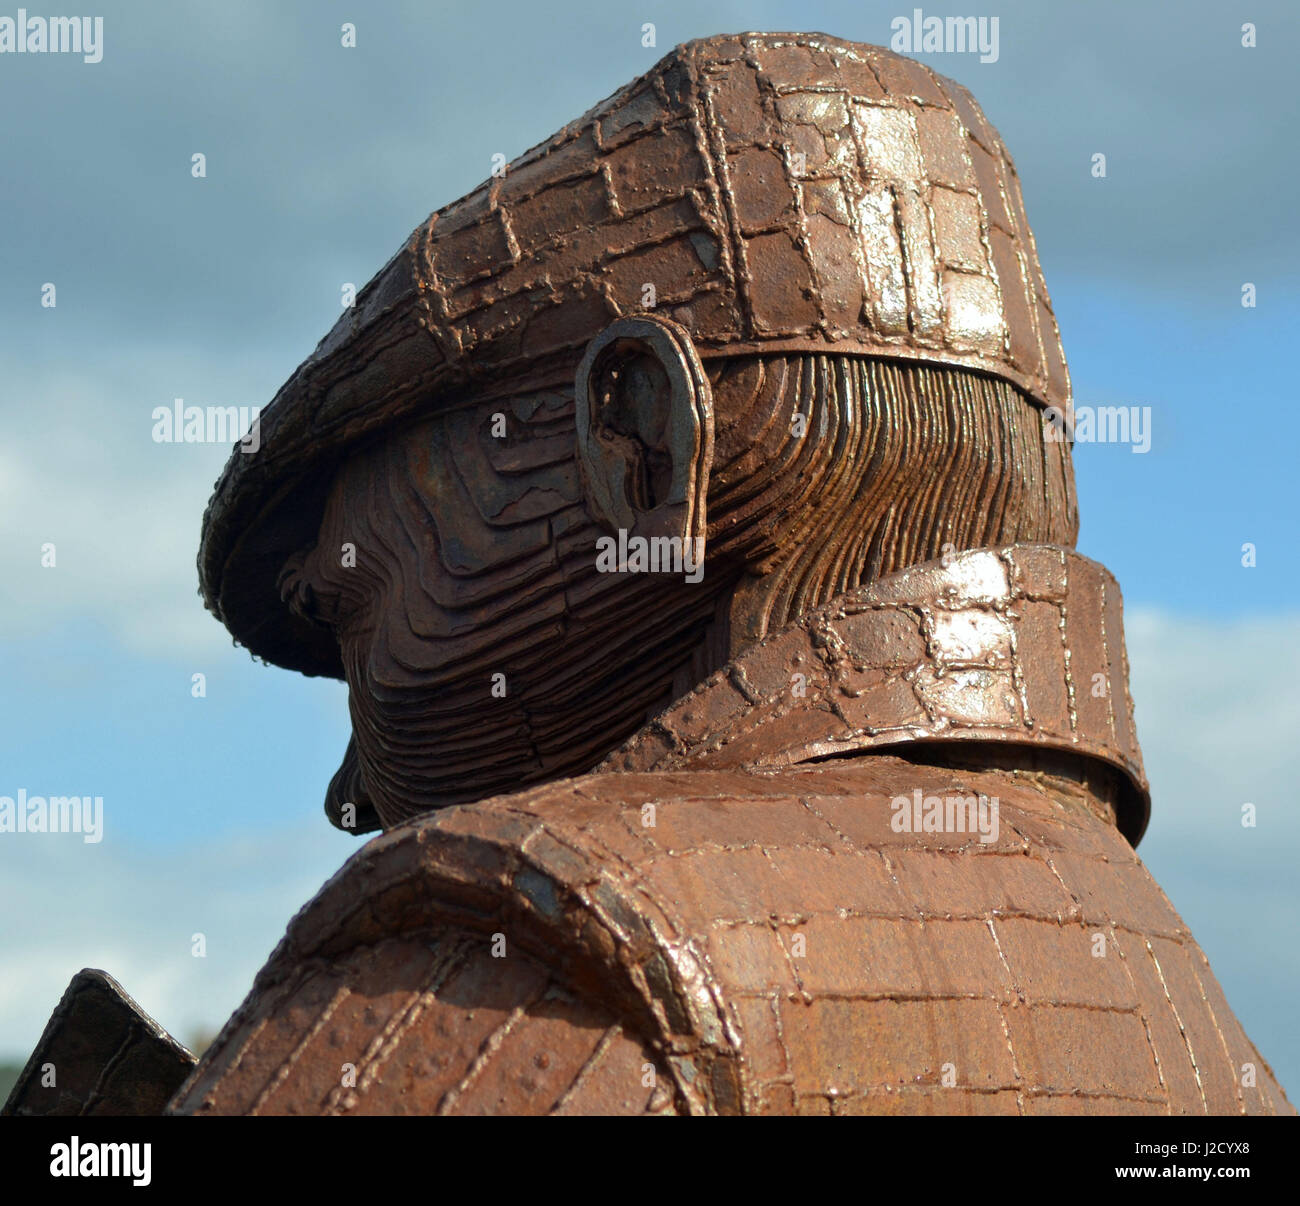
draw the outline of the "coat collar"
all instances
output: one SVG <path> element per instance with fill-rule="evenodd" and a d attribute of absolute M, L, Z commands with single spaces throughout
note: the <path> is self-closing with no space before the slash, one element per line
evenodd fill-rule
<path fill-rule="evenodd" d="M 595 768 L 599 772 L 686 769 L 777 769 L 821 757 L 890 749 L 906 743 L 962 740 L 1068 751 L 1104 762 L 1121 772 L 1128 788 L 1119 810 L 1118 827 L 1135 846 L 1149 818 L 1149 793 L 1133 721 L 1119 587 L 1107 569 L 1061 546 L 1021 544 L 964 553 L 909 568 L 842 596 L 750 647 L 647 725 Z"/>

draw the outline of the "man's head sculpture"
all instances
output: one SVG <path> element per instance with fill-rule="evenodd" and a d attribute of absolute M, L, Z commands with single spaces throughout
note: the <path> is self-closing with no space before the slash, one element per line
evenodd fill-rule
<path fill-rule="evenodd" d="M 1044 412 L 1070 410 L 1070 381 L 1013 165 L 998 136 L 964 88 L 890 52 L 818 35 L 746 35 L 692 42 L 418 229 L 262 413 L 260 450 L 233 454 L 205 516 L 199 572 L 207 605 L 254 654 L 303 673 L 347 678 L 355 735 L 326 802 L 331 819 L 360 833 L 425 811 L 584 771 L 741 650 L 860 585 L 951 551 L 1025 542 L 1073 546 L 1078 524 L 1068 444 L 1044 437 Z M 616 535 L 689 541 L 703 550 L 704 573 L 603 573 L 598 541 Z"/>

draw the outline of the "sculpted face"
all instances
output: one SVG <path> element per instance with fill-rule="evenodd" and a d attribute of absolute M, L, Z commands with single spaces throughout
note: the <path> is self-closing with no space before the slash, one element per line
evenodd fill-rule
<path fill-rule="evenodd" d="M 596 543 L 608 530 L 592 516 L 576 456 L 573 394 L 547 393 L 481 403 L 431 417 L 368 447 L 343 465 L 326 506 L 317 546 L 285 579 L 291 604 L 332 625 L 350 687 L 355 759 L 361 785 L 387 827 L 428 807 L 456 803 L 588 768 L 608 750 L 610 731 L 629 733 L 669 702 L 714 614 L 717 585 L 668 583 L 658 576 L 601 573 Z M 670 459 L 641 444 L 648 454 L 642 468 L 608 465 L 612 477 L 655 491 Z M 635 420 L 621 407 L 624 443 L 638 446 Z M 641 373 L 630 380 L 648 406 L 657 405 Z M 645 633 L 651 615 L 664 637 L 662 650 Z"/>
<path fill-rule="evenodd" d="M 715 439 L 698 436 L 699 396 L 618 344 L 615 371 L 594 371 L 584 408 L 569 390 L 474 403 L 392 432 L 348 459 L 334 481 L 315 548 L 290 565 L 283 580 L 290 606 L 333 627 L 349 684 L 354 743 L 332 791 L 372 802 L 385 828 L 422 811 L 585 771 L 741 648 L 819 604 L 885 573 L 959 549 L 1030 539 L 1072 544 L 1076 527 L 1067 445 L 1043 441 L 1040 411 L 1008 385 L 972 374 L 859 359 L 810 356 L 713 363 L 705 381 Z M 680 574 L 602 572 L 598 541 L 619 529 L 669 532 L 707 531 L 704 574 L 693 583 Z"/>

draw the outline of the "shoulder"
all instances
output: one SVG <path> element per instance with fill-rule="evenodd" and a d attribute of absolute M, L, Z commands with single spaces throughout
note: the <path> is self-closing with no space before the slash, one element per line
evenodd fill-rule
<path fill-rule="evenodd" d="M 744 1108 L 739 1033 L 728 1002 L 737 988 L 730 971 L 748 935 L 744 927 L 710 927 L 741 902 L 766 914 L 835 889 L 800 885 L 827 871 L 862 870 L 825 857 L 842 841 L 804 794 L 851 794 L 860 813 L 864 796 L 885 793 L 859 772 L 844 786 L 825 774 L 690 771 L 590 775 L 421 817 L 366 843 L 296 916 L 247 997 L 169 1108 L 182 1113 L 511 1111 L 726 1112 Z"/>
<path fill-rule="evenodd" d="M 421 818 L 368 843 L 296 918 L 241 1008 L 171 1106 L 175 1112 L 783 1112 L 841 1108 L 966 1111 L 1068 1106 L 1080 1091 L 1122 1105 L 1207 1105 L 1217 1111 L 1287 1108 L 1270 1075 L 1261 1073 L 1259 1090 L 1237 1090 L 1232 1068 L 1260 1060 L 1226 1005 L 1195 942 L 1123 837 L 1065 792 L 1007 773 L 940 770 L 881 755 L 768 772 L 699 770 L 587 776 Z M 961 807 L 984 796 L 999 803 L 990 833 L 928 823 L 931 798 Z M 1125 1051 L 1121 1077 L 1102 1055 L 1076 1067 L 1069 1056 L 1075 1030 L 1089 1036 L 1088 1051 Z M 946 1061 L 963 1072 L 958 1089 L 939 1088 L 928 1079 Z M 952 1035 L 942 1059 L 916 1036 Z M 1097 962 L 1097 935 L 1121 957 Z M 1143 1034 L 1162 1040 L 1148 1062 Z"/>
<path fill-rule="evenodd" d="M 672 1108 L 658 1084 L 661 1070 L 639 1035 L 605 1004 L 536 957 L 470 927 L 433 922 L 420 930 L 389 936 L 312 957 L 273 959 L 244 1003 L 168 1108 L 171 1114 L 445 1114 L 648 1113 Z"/>
<path fill-rule="evenodd" d="M 689 988 L 665 964 L 656 936 L 664 930 L 650 901 L 637 899 L 621 873 L 636 841 L 597 779 L 654 780 L 659 776 L 602 776 L 579 779 L 422 817 L 366 843 L 296 916 L 246 998 L 168 1108 L 171 1113 L 208 1113 L 671 1112 L 684 1106 L 670 1015 L 690 1030 Z M 622 859 L 608 830 L 611 818 L 627 839 Z"/>

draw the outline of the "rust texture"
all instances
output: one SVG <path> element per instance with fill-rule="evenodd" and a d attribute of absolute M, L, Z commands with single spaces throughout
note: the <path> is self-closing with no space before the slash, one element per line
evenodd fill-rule
<path fill-rule="evenodd" d="M 275 607 L 273 566 L 304 534 L 279 496 L 310 470 L 399 419 L 472 397 L 510 396 L 571 381 L 580 354 L 611 320 L 646 309 L 645 284 L 656 286 L 655 311 L 687 327 L 702 358 L 795 350 L 874 355 L 990 371 L 1044 405 L 1070 406 L 1068 373 L 1012 160 L 969 92 L 928 68 L 885 50 L 819 35 L 757 34 L 689 43 L 465 198 L 433 214 L 378 275 L 262 415 L 262 451 L 232 459 L 207 515 L 199 572 L 208 605 L 254 653 L 295 669 L 341 676 L 334 647 Z"/>
<path fill-rule="evenodd" d="M 1081 802 L 1086 791 L 1062 778 L 941 770 L 882 755 L 757 772 L 704 770 L 587 776 L 408 823 L 371 842 L 301 915 L 172 1109 L 179 1113 L 526 1112 L 578 1109 L 599 1112 L 1270 1113 L 1289 1110 L 1282 1092 L 1239 1026 L 1194 939 L 1126 842 Z M 912 790 L 998 794 L 1002 826 L 996 844 L 952 834 L 898 834 L 890 827 L 889 797 Z M 361 1070 L 352 1089 L 339 1087 L 345 1062 Z M 492 934 L 507 934 L 506 956 L 491 958 Z M 571 1010 L 562 1028 L 538 1006 Z M 1255 1087 L 1242 1088 L 1240 1067 L 1257 1067 Z"/>
<path fill-rule="evenodd" d="M 1036 746 L 1098 758 L 1120 771 L 1127 781 L 1117 825 L 1135 846 L 1149 817 L 1149 796 L 1133 721 L 1118 586 L 1106 569 L 1068 550 L 1046 546 L 1011 546 L 956 555 L 949 565 L 930 563 L 855 591 L 752 647 L 673 705 L 597 768 L 612 771 L 672 770 L 706 764 L 712 767 L 775 767 L 825 756 L 918 742 L 968 741 Z"/>
<path fill-rule="evenodd" d="M 195 1066 L 195 1056 L 164 1032 L 111 977 L 99 970 L 86 969 L 74 976 L 0 1113 L 4 1116 L 110 1116 L 159 1114 Z"/>
<path fill-rule="evenodd" d="M 1287 1113 L 1283 1091 L 1236 1021 L 1198 945 L 1115 825 L 1145 798 L 1126 692 L 1088 713 L 1071 682 L 1094 666 L 1124 683 L 1123 650 L 1100 639 L 1106 609 L 1116 634 L 1119 606 L 1104 570 L 1059 548 L 1018 546 L 900 572 L 750 649 L 586 776 L 409 821 L 370 843 L 297 918 L 241 1007 L 170 1108 L 178 1113 L 736 1113 Z M 972 833 L 898 831 L 892 801 L 911 794 L 997 798 L 1000 824 L 992 842 Z M 965 725 L 981 730 L 974 745 L 1007 740 L 1011 770 L 927 765 L 928 736 L 958 737 Z M 808 761 L 824 752 L 870 748 L 877 736 L 913 741 L 914 761 L 889 753 Z M 1028 757 L 1016 725 L 1041 724 L 1043 749 L 1076 752 L 1053 764 Z M 813 685 L 795 705 L 787 686 L 798 673 Z M 869 708 L 872 725 L 857 726 L 853 709 Z M 1002 682 L 971 685 L 972 671 Z"/>
<path fill-rule="evenodd" d="M 417 229 L 263 415 L 258 451 L 234 453 L 205 515 L 199 579 L 208 606 L 248 650 L 291 669 L 347 679 L 353 736 L 325 803 L 332 823 L 357 834 L 382 828 L 295 918 L 243 1003 L 166 1108 L 174 1114 L 553 1113 L 1294 1113 L 1236 1019 L 1195 940 L 1134 852 L 1151 810 L 1128 683 L 1120 588 L 1105 569 L 1073 552 L 1079 524 L 1069 445 L 1050 438 L 1044 416 L 1070 407 L 1069 377 L 1010 157 L 968 93 L 916 62 L 823 35 L 749 34 L 693 42 Z M 694 551 L 691 565 L 636 566 L 630 538 Z"/>
<path fill-rule="evenodd" d="M 595 555 L 609 492 L 594 497 L 588 484 L 603 471 L 617 489 L 619 457 L 639 442 L 612 431 L 580 473 L 574 400 L 557 392 L 514 399 L 506 439 L 491 434 L 498 401 L 435 416 L 357 452 L 337 473 L 311 550 L 293 559 L 282 581 L 290 607 L 332 633 L 350 684 L 354 738 L 330 793 L 329 813 L 340 824 L 345 802 L 362 811 L 354 831 L 592 768 L 641 726 L 750 644 L 878 577 L 943 555 L 946 547 L 976 548 L 1029 539 L 1071 544 L 1076 522 L 1066 445 L 1043 442 L 1039 411 L 1009 384 L 969 373 L 859 358 L 802 355 L 732 361 L 711 376 L 712 462 L 706 461 L 706 441 L 673 437 L 644 459 L 698 456 L 696 490 L 707 471 L 707 572 L 693 585 L 667 575 L 601 573 Z M 694 522 L 668 494 L 661 505 L 639 509 L 626 499 L 633 532 L 677 515 L 687 536 Z M 509 681 L 504 698 L 484 689 L 498 671 Z M 355 565 L 337 555 L 346 544 L 356 548 Z M 687 396 L 687 417 L 700 408 Z"/>

